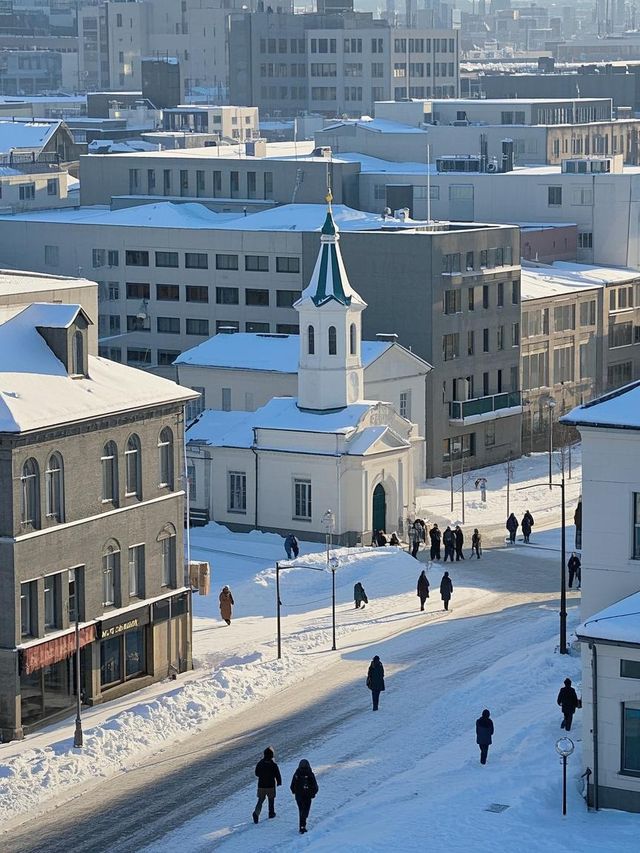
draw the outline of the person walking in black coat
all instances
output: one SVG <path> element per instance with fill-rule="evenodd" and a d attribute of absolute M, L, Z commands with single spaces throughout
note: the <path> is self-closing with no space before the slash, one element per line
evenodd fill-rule
<path fill-rule="evenodd" d="M 366 594 L 365 590 L 361 582 L 357 582 L 354 586 L 354 600 L 356 609 L 364 608 L 367 603 L 368 605 L 368 598 Z"/>
<path fill-rule="evenodd" d="M 516 540 L 516 532 L 519 526 L 517 519 L 513 513 L 511 513 L 508 518 L 506 523 L 506 527 L 509 532 L 509 540 L 510 544 L 514 544 Z"/>
<path fill-rule="evenodd" d="M 441 532 L 438 527 L 435 523 L 429 532 L 430 542 L 430 556 L 431 560 L 440 560 L 441 556 Z"/>
<path fill-rule="evenodd" d="M 381 692 L 385 690 L 384 675 L 384 669 L 379 657 L 375 655 L 369 667 L 366 683 L 372 694 L 373 711 L 378 711 L 379 697 Z"/>
<path fill-rule="evenodd" d="M 291 559 L 293 553 L 294 560 L 298 558 L 299 552 L 299 545 L 298 541 L 296 537 L 292 532 L 285 538 L 284 545 L 287 556 L 287 559 Z"/>
<path fill-rule="evenodd" d="M 489 747 L 492 743 L 492 738 L 494 731 L 494 727 L 493 722 L 490 717 L 490 712 L 487 708 L 482 711 L 481 717 L 476 720 L 476 741 L 480 749 L 480 763 L 484 765 L 487 761 L 488 751 Z"/>
<path fill-rule="evenodd" d="M 472 537 L 472 557 L 475 552 L 477 559 L 480 559 L 482 551 L 482 538 L 477 528 L 475 528 Z"/>
<path fill-rule="evenodd" d="M 455 525 L 454 535 L 455 539 L 455 545 L 456 561 L 465 560 L 464 555 L 462 550 L 464 542 L 464 535 L 459 525 Z"/>
<path fill-rule="evenodd" d="M 449 606 L 449 602 L 451 598 L 453 590 L 453 585 L 450 577 L 448 571 L 445 571 L 440 584 L 440 592 L 444 605 L 444 610 L 448 612 Z"/>
<path fill-rule="evenodd" d="M 298 767 L 292 778 L 290 789 L 296 800 L 299 812 L 299 831 L 302 835 L 308 831 L 306 825 L 312 801 L 318 793 L 319 788 L 314 774 L 308 760 L 302 759 L 299 763 Z"/>
<path fill-rule="evenodd" d="M 268 799 L 269 818 L 276 818 L 275 808 L 276 786 L 280 786 L 282 783 L 281 775 L 278 766 L 274 760 L 274 751 L 272 747 L 267 747 L 264 751 L 263 757 L 256 766 L 255 771 L 255 775 L 258 779 L 257 796 L 257 803 L 252 816 L 254 823 L 258 823 L 261 810 L 265 799 Z"/>
<path fill-rule="evenodd" d="M 527 510 L 524 515 L 521 524 L 524 540 L 525 543 L 529 544 L 529 539 L 532 529 L 534 525 L 534 520 L 532 514 Z"/>
<path fill-rule="evenodd" d="M 569 576 L 568 587 L 572 588 L 574 579 L 577 579 L 577 588 L 580 589 L 581 585 L 581 560 L 574 551 L 572 554 L 568 562 Z"/>
<path fill-rule="evenodd" d="M 442 536 L 442 540 L 444 547 L 444 562 L 446 562 L 448 557 L 452 562 L 454 557 L 455 539 L 454 534 L 449 525 L 447 526 Z"/>
<path fill-rule="evenodd" d="M 581 703 L 577 696 L 576 692 L 572 685 L 571 679 L 566 678 L 564 682 L 564 686 L 560 689 L 557 700 L 557 704 L 561 707 L 562 712 L 564 716 L 561 724 L 561 728 L 565 729 L 567 732 L 571 730 L 573 716 L 577 708 L 581 707 Z"/>
<path fill-rule="evenodd" d="M 429 597 L 429 582 L 424 569 L 422 570 L 417 583 L 417 594 L 420 599 L 421 606 L 420 610 L 424 612 L 426 599 Z"/>

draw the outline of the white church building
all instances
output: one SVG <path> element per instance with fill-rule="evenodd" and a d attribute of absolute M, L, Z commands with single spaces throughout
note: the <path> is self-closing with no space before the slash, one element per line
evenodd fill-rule
<path fill-rule="evenodd" d="M 424 441 L 416 424 L 401 416 L 390 402 L 365 400 L 361 351 L 361 314 L 367 305 L 349 283 L 339 247 L 339 237 L 330 206 L 321 233 L 321 245 L 312 277 L 295 306 L 300 320 L 297 397 L 274 397 L 255 411 L 204 410 L 187 430 L 187 463 L 189 474 L 191 508 L 211 519 L 237 530 L 263 529 L 312 539 L 324 537 L 323 517 L 329 508 L 335 520 L 334 539 L 346 545 L 368 540 L 373 530 L 402 531 L 414 510 L 415 494 L 424 472 Z"/>

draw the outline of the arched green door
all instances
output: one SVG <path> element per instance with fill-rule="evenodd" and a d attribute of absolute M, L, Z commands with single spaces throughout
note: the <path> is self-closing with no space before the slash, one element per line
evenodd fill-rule
<path fill-rule="evenodd" d="M 373 506 L 372 519 L 373 530 L 385 530 L 386 526 L 386 497 L 384 487 L 379 483 L 375 488 L 373 494 Z"/>

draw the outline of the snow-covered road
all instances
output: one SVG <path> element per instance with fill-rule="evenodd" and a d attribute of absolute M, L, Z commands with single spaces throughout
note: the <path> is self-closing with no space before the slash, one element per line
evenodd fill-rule
<path fill-rule="evenodd" d="M 515 674 L 533 639 L 539 636 L 551 661 L 548 668 L 530 675 L 543 684 L 552 671 L 554 635 L 557 630 L 557 572 L 554 560 L 502 550 L 488 553 L 484 560 L 455 565 L 452 570 L 457 586 L 451 615 L 443 614 L 437 594 L 430 599 L 428 614 L 417 613 L 415 591 L 387 596 L 362 615 L 363 623 L 342 637 L 337 654 L 313 646 L 304 653 L 324 659 L 321 671 L 316 660 L 310 676 L 264 701 L 205 729 L 93 787 L 83 785 L 69 802 L 2 837 L 0 847 L 7 853 L 42 850 L 48 853 L 83 851 L 136 851 L 151 843 L 157 851 L 283 849 L 291 835 L 293 808 L 285 788 L 280 794 L 281 819 L 257 829 L 247 820 L 253 801 L 252 769 L 264 746 L 273 743 L 286 778 L 304 754 L 320 767 L 321 794 L 311 818 L 325 827 L 336 821 L 348 803 L 356 803 L 376 783 L 401 777 L 412 765 L 438 756 L 444 742 L 467 741 L 475 756 L 472 728 L 480 708 L 468 700 L 480 683 L 497 719 L 526 701 L 520 675 L 498 686 L 491 674 L 498 664 L 501 681 L 509 670 L 509 659 Z M 364 680 L 369 659 L 375 653 L 380 654 L 387 668 L 387 689 L 378 715 L 371 715 Z M 416 791 L 432 786 L 422 774 L 416 780 Z M 439 579 L 439 568 L 432 572 L 432 581 Z"/>

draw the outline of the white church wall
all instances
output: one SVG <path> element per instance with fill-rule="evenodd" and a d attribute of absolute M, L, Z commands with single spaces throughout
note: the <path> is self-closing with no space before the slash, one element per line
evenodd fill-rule
<path fill-rule="evenodd" d="M 581 615 L 584 619 L 622 598 L 640 590 L 640 561 L 632 559 L 633 525 L 633 495 L 640 492 L 640 434 L 634 430 L 589 429 L 580 427 L 583 449 L 583 481 L 582 593 Z"/>

